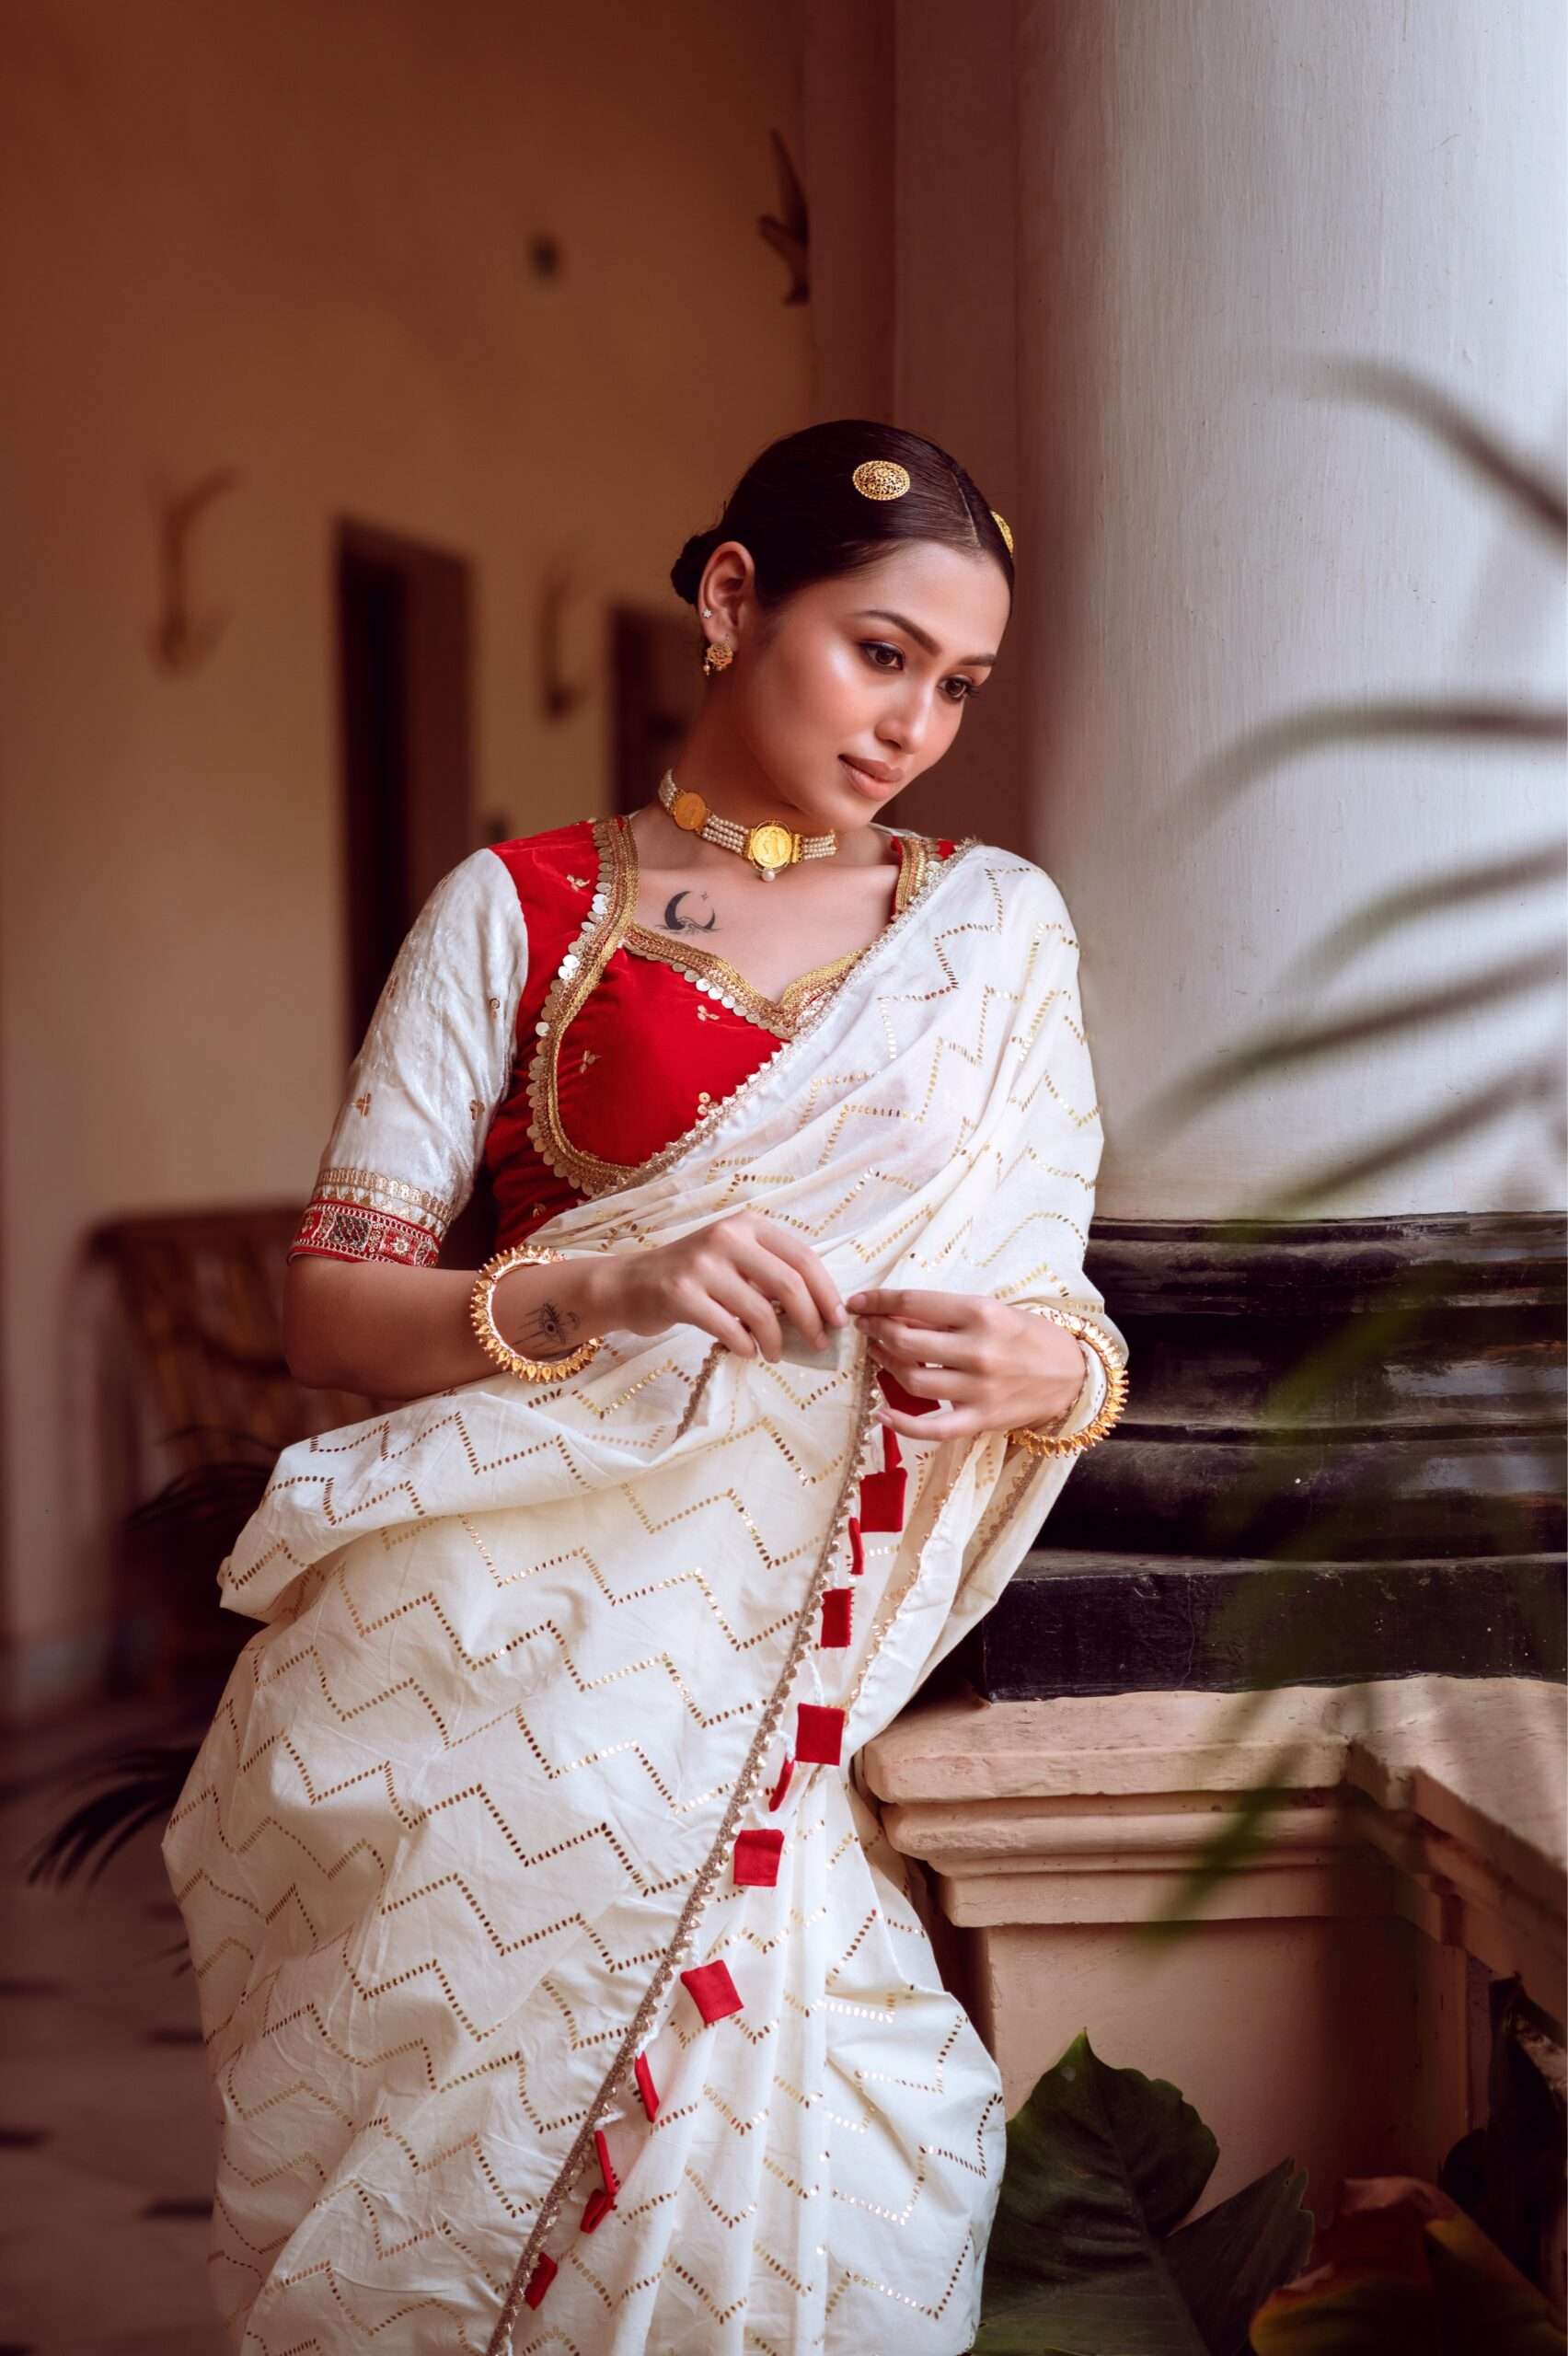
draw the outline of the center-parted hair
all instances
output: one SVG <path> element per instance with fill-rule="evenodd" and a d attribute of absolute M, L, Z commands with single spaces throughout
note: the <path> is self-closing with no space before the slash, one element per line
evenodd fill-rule
<path fill-rule="evenodd" d="M 808 427 L 769 444 L 745 469 L 713 525 L 688 537 L 669 575 L 678 596 L 694 605 L 711 550 L 727 539 L 740 540 L 754 559 L 756 602 L 767 613 L 813 583 L 863 570 L 901 542 L 934 541 L 995 560 L 1013 590 L 1014 562 L 989 503 L 966 470 L 945 450 L 918 435 L 875 421 L 842 418 Z M 854 486 L 854 471 L 867 460 L 891 461 L 908 472 L 911 487 L 895 499 L 869 498 Z"/>

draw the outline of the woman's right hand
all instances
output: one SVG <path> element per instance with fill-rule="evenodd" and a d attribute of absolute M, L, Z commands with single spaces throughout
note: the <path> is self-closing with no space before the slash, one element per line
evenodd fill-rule
<path fill-rule="evenodd" d="M 790 1230 L 751 1210 L 734 1212 L 671 1243 L 638 1253 L 610 1254 L 582 1270 L 594 1323 L 601 1330 L 618 1329 L 651 1336 L 682 1322 L 695 1325 L 740 1356 L 778 1359 L 783 1343 L 782 1320 L 788 1320 L 813 1346 L 823 1346 L 828 1332 L 848 1322 L 843 1300 L 821 1257 Z"/>

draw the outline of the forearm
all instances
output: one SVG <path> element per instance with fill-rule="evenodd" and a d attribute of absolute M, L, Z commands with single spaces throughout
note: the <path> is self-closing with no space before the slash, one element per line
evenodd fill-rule
<path fill-rule="evenodd" d="M 307 1388 L 345 1389 L 381 1398 L 409 1399 L 468 1383 L 495 1371 L 473 1331 L 468 1311 L 474 1271 L 402 1266 L 391 1262 L 354 1262 L 303 1253 L 289 1265 L 285 1299 L 285 1355 L 295 1380 Z M 587 1255 L 514 1269 L 496 1288 L 495 1318 L 504 1338 L 524 1354 L 542 1358 L 560 1355 L 609 1328 L 612 1288 L 604 1261 Z"/>

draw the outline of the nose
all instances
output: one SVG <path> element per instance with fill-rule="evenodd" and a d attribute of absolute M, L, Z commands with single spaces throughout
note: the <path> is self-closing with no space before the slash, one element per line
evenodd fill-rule
<path fill-rule="evenodd" d="M 930 723 L 936 691 L 934 685 L 924 685 L 911 676 L 904 695 L 893 699 L 882 713 L 877 733 L 879 740 L 905 758 L 918 753 Z"/>

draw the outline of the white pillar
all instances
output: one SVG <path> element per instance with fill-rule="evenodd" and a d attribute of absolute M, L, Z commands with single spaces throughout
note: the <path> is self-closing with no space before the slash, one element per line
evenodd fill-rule
<path fill-rule="evenodd" d="M 1062 884 L 1085 945 L 1085 1003 L 1108 1120 L 1100 1211 L 1127 1218 L 1225 1217 L 1300 1172 L 1451 1108 L 1558 1035 L 1551 993 L 1378 1044 L 1249 1090 L 1155 1148 L 1134 1119 L 1162 1082 L 1302 1007 L 1286 987 L 1294 960 L 1351 908 L 1381 892 L 1549 837 L 1562 827 L 1562 768 L 1551 752 L 1390 745 L 1320 751 L 1269 774 L 1207 826 L 1182 797 L 1182 783 L 1247 730 L 1313 705 L 1365 698 L 1562 700 L 1563 586 L 1560 554 L 1401 419 L 1302 389 L 1307 368 L 1333 358 L 1409 367 L 1560 474 L 1564 426 L 1564 16 L 1559 0 L 1027 0 L 990 13 L 975 50 L 939 0 L 905 0 L 896 14 L 897 417 L 964 456 L 1016 529 L 1020 590 L 994 699 L 931 783 L 922 824 L 954 801 L 965 824 L 1030 850 Z M 1554 1207 L 1562 1200 L 1560 1159 L 1535 1111 L 1322 1200 L 1332 1217 Z M 1550 890 L 1439 914 L 1343 967 L 1306 1010 L 1325 1015 L 1435 987 L 1562 935 L 1561 902 Z M 829 207 L 813 240 L 856 235 Z"/>

